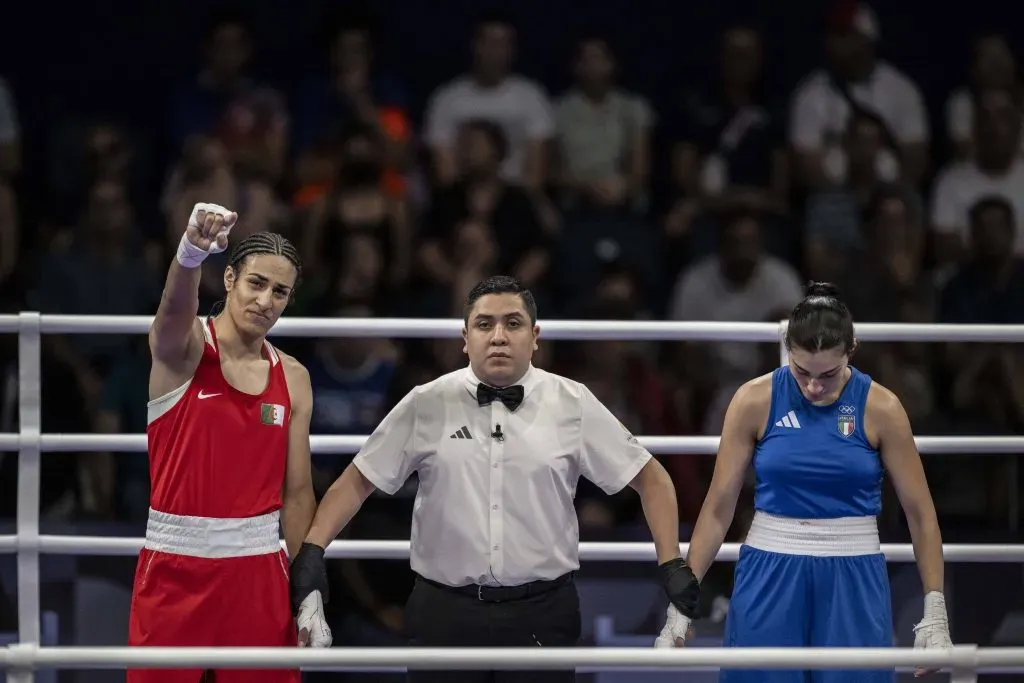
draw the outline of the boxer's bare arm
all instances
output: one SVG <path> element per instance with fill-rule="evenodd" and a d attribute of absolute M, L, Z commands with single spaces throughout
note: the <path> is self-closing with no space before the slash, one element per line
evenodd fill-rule
<path fill-rule="evenodd" d="M 171 264 L 160 303 L 149 333 L 149 343 L 153 361 L 151 370 L 149 395 L 151 400 L 163 395 L 184 383 L 194 372 L 201 358 L 203 335 L 198 318 L 198 288 L 202 268 L 186 269 L 175 261 Z"/>
<path fill-rule="evenodd" d="M 338 479 L 331 486 L 322 499 L 306 538 L 307 542 L 325 548 L 352 519 L 365 501 L 377 488 L 364 476 L 354 464 L 349 464 Z"/>
<path fill-rule="evenodd" d="M 687 561 L 694 574 L 701 580 L 715 559 L 734 516 L 736 506 L 761 428 L 767 420 L 771 399 L 772 377 L 768 374 L 747 382 L 737 390 L 727 410 L 712 480 L 691 537 Z"/>
<path fill-rule="evenodd" d="M 289 426 L 289 437 L 287 461 L 282 494 L 281 522 L 289 557 L 294 558 L 309 529 L 316 511 L 316 503 L 311 474 L 310 427 L 313 405 L 313 396 L 309 374 L 305 367 L 293 357 L 278 351 L 284 365 L 291 401 L 292 411 Z"/>
<path fill-rule="evenodd" d="M 194 373 L 202 354 L 203 335 L 201 323 L 198 319 L 198 291 L 202 268 L 199 264 L 188 268 L 176 257 L 170 266 L 159 306 L 149 333 L 149 343 L 153 360 L 150 377 L 149 394 L 151 400 L 164 395 L 185 383 Z M 209 250 L 214 243 L 226 248 L 225 219 L 230 227 L 238 217 L 233 214 L 223 215 L 217 212 L 194 211 L 195 222 L 190 219 L 183 240 L 199 250 Z"/>

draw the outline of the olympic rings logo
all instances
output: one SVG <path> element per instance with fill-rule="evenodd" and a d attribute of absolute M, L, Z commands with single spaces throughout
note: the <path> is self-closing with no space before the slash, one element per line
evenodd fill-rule
<path fill-rule="evenodd" d="M 855 411 L 855 407 L 848 405 L 843 405 L 839 407 L 839 412 L 846 415 L 852 415 Z"/>

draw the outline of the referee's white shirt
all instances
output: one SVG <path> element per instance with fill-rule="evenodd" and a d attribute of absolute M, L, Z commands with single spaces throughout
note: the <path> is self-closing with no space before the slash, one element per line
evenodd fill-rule
<path fill-rule="evenodd" d="M 447 374 L 408 393 L 378 426 L 354 460 L 354 465 L 378 490 L 394 495 L 414 471 L 419 479 L 411 531 L 411 567 L 418 575 L 453 587 L 473 584 L 509 586 L 558 577 L 578 568 L 578 523 L 573 501 L 580 475 L 610 494 L 622 490 L 652 457 L 583 384 L 531 366 L 519 383 L 524 387 L 524 401 L 514 413 L 499 400 L 481 407 L 475 398 L 479 381 L 469 367 Z M 492 437 L 500 424 L 502 439 Z"/>

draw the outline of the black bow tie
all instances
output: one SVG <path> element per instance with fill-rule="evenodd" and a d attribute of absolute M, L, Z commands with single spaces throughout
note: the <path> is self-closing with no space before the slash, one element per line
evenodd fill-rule
<path fill-rule="evenodd" d="M 515 411 L 523 401 L 524 395 L 524 388 L 520 385 L 516 385 L 503 388 L 497 388 L 481 383 L 477 385 L 477 398 L 479 406 L 485 406 L 490 404 L 495 400 L 500 400 L 511 411 Z"/>

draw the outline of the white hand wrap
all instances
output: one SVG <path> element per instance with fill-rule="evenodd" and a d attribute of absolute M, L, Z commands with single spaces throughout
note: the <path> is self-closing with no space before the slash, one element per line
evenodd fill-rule
<path fill-rule="evenodd" d="M 312 592 L 301 602 L 296 619 L 296 627 L 300 633 L 304 630 L 308 632 L 309 637 L 308 646 L 318 648 L 330 647 L 332 643 L 332 634 L 325 617 L 323 603 L 320 591 Z M 299 642 L 300 647 L 308 645 L 303 642 Z"/>
<path fill-rule="evenodd" d="M 179 243 L 176 258 L 180 265 L 186 268 L 198 268 L 210 254 L 220 253 L 225 250 L 217 244 L 215 235 L 208 251 L 204 250 L 193 244 L 188 238 L 186 230 Z M 232 212 L 224 207 L 215 204 L 197 203 L 189 219 L 188 228 L 202 229 L 197 220 L 197 216 L 200 211 L 221 216 L 224 220 L 223 226 L 219 234 L 228 235 L 235 221 L 228 221 L 228 217 Z"/>
<path fill-rule="evenodd" d="M 676 638 L 685 642 L 686 635 L 691 623 L 691 619 L 680 613 L 676 607 L 670 604 L 667 610 L 666 622 L 662 630 L 656 639 L 654 644 L 655 648 L 671 648 L 676 647 Z"/>
<path fill-rule="evenodd" d="M 947 649 L 953 647 L 949 632 L 948 617 L 943 593 L 936 591 L 931 591 L 924 596 L 924 607 L 922 620 L 914 626 L 915 640 L 914 647 L 920 649 Z"/>

